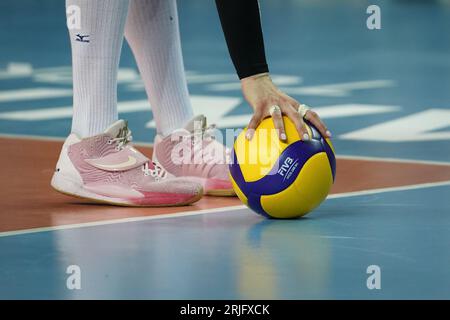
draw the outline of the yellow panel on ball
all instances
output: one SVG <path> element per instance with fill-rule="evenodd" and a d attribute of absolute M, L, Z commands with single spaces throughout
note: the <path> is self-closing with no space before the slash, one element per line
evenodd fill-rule
<path fill-rule="evenodd" d="M 247 128 L 239 135 L 234 144 L 234 149 L 244 177 L 247 182 L 256 181 L 265 176 L 273 167 L 276 163 L 280 155 L 286 148 L 290 144 L 301 139 L 293 123 L 288 117 L 284 116 L 285 131 L 288 139 L 284 142 L 280 140 L 274 126 L 272 118 L 265 118 L 258 127 L 252 140 L 250 141 L 245 138 Z"/>

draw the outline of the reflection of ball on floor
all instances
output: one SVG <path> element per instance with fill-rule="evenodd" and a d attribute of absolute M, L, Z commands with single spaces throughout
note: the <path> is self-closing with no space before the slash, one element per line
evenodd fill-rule
<path fill-rule="evenodd" d="M 286 142 L 280 141 L 271 118 L 265 119 L 258 127 L 252 140 L 248 141 L 245 137 L 246 129 L 237 137 L 234 145 L 232 162 L 230 166 L 231 179 L 235 190 L 239 198 L 254 211 L 266 217 L 281 218 L 293 218 L 302 216 L 314 209 L 326 198 L 334 181 L 336 162 L 333 147 L 330 140 L 322 137 L 318 130 L 308 123 L 308 129 L 313 140 L 302 142 L 294 125 L 289 118 L 283 116 L 287 138 Z"/>

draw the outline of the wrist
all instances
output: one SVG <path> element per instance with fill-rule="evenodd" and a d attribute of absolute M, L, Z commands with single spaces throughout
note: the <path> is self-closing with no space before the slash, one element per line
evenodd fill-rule
<path fill-rule="evenodd" d="M 259 73 L 254 75 L 243 78 L 240 80 L 241 82 L 242 83 L 257 80 L 263 78 L 269 78 L 270 80 L 270 76 L 269 72 L 262 72 L 264 73 Z"/>

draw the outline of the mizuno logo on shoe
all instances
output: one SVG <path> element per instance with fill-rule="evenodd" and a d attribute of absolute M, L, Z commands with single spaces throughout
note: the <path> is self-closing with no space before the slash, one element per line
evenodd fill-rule
<path fill-rule="evenodd" d="M 90 35 L 86 35 L 76 34 L 76 38 L 75 41 L 84 42 L 89 43 L 90 41 L 91 40 L 87 39 L 89 36 Z"/>

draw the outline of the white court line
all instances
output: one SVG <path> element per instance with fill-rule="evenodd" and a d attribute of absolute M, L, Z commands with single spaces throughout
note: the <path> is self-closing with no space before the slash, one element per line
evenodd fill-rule
<path fill-rule="evenodd" d="M 241 103 L 242 99 L 238 97 L 195 95 L 191 95 L 190 98 L 193 108 L 195 114 L 205 114 L 212 123 L 218 123 L 218 120 L 223 116 Z M 73 112 L 73 108 L 70 104 L 69 106 L 49 107 L 45 108 L 22 110 L 13 110 L 2 112 L 0 112 L 0 119 L 4 120 L 27 121 L 38 121 L 56 119 L 71 119 Z M 145 111 L 146 112 L 151 110 L 151 107 L 147 99 L 138 100 L 120 101 L 117 105 L 117 107 L 119 114 Z M 0 92 L 0 103 L 1 101 L 1 90 Z M 210 107 L 214 104 L 214 108 Z M 220 109 L 220 113 L 216 111 Z"/>
<path fill-rule="evenodd" d="M 21 134 L 7 134 L 1 133 L 0 136 L 0 138 L 8 138 L 17 139 L 32 140 L 51 141 L 64 141 L 65 139 L 64 137 L 48 136 L 31 135 Z"/>
<path fill-rule="evenodd" d="M 0 133 L 0 138 L 25 139 L 23 140 L 34 140 L 49 141 L 64 142 L 66 138 L 65 137 L 47 136 L 32 135 L 20 134 L 6 134 Z M 148 143 L 144 142 L 136 141 L 133 140 L 133 144 L 136 146 L 147 147 L 153 147 L 153 143 Z"/>
<path fill-rule="evenodd" d="M 243 204 L 238 206 L 234 206 L 209 209 L 198 210 L 181 212 L 169 214 L 165 214 L 150 216 L 146 216 L 126 218 L 121 219 L 107 220 L 92 222 L 74 224 L 70 224 L 58 226 L 37 228 L 27 229 L 14 231 L 0 232 L 0 237 L 43 232 L 61 230 L 72 229 L 96 226 L 107 225 L 131 222 L 154 220 L 191 216 L 204 214 L 209 213 L 215 213 L 225 211 L 233 211 L 246 208 Z"/>
<path fill-rule="evenodd" d="M 420 164 L 440 165 L 445 166 L 450 166 L 450 162 L 441 161 L 408 159 L 401 158 L 379 157 L 371 156 L 367 156 L 345 155 L 340 154 L 336 156 L 338 159 L 359 160 L 377 161 L 390 162 Z M 31 140 L 57 141 L 64 141 L 65 137 L 47 136 L 34 135 L 18 134 L 6 134 L 0 133 L 0 138 L 28 139 Z M 138 141 L 133 141 L 134 145 L 138 146 L 149 147 L 153 147 L 153 143 L 150 143 Z"/>
<path fill-rule="evenodd" d="M 440 161 L 424 160 L 406 159 L 398 158 L 380 157 L 362 156 L 346 155 L 342 155 L 340 154 L 336 156 L 339 159 L 358 160 L 377 161 L 390 162 L 403 163 L 420 164 L 441 165 L 446 166 L 450 166 L 450 162 Z"/>
<path fill-rule="evenodd" d="M 219 213 L 225 211 L 233 211 L 245 209 L 246 205 L 240 205 L 236 206 L 232 206 L 219 208 L 182 212 L 170 214 L 166 214 L 151 216 L 138 217 L 91 222 L 48 227 L 19 230 L 14 231 L 0 232 L 0 238 L 3 237 L 44 232 L 62 230 L 108 225 L 133 222 L 164 219 L 182 217 L 200 215 L 208 213 Z M 450 185 L 450 181 L 442 181 L 444 182 L 426 183 L 406 186 L 375 189 L 362 191 L 352 192 L 331 195 L 326 199 L 333 199 L 375 194 L 389 192 L 410 190 Z"/>
<path fill-rule="evenodd" d="M 72 89 L 44 88 L 34 88 L 26 89 L 10 90 L 0 91 L 0 102 L 19 101 L 42 99 L 52 98 L 67 97 L 72 96 Z"/>
<path fill-rule="evenodd" d="M 327 197 L 327 199 L 334 199 L 338 198 L 351 197 L 365 195 L 377 194 L 382 193 L 398 191 L 405 191 L 426 188 L 444 186 L 450 185 L 450 180 L 445 181 L 428 183 L 423 183 L 405 186 L 391 187 L 374 189 L 343 193 L 333 194 Z"/>

